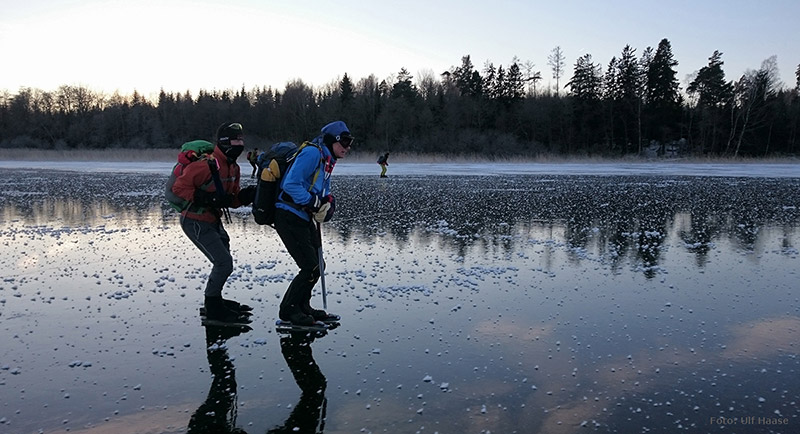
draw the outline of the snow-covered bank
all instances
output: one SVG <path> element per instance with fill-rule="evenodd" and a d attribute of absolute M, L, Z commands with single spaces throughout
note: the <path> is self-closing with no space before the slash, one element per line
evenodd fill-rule
<path fill-rule="evenodd" d="M 694 176 L 754 177 L 795 178 L 800 177 L 800 164 L 788 163 L 693 163 L 656 161 L 650 162 L 544 163 L 481 163 L 477 162 L 465 163 L 394 163 L 389 168 L 388 176 L 397 175 L 498 175 L 511 174 L 574 175 L 639 175 Z M 168 162 L 147 162 L 133 161 L 129 162 L 77 161 L 0 161 L 0 169 L 39 169 L 96 172 L 152 173 L 168 174 L 174 163 Z M 376 176 L 380 173 L 379 166 L 373 163 L 359 163 L 343 160 L 337 164 L 335 173 L 342 175 L 372 175 Z M 242 164 L 243 175 L 249 173 L 250 167 Z"/>

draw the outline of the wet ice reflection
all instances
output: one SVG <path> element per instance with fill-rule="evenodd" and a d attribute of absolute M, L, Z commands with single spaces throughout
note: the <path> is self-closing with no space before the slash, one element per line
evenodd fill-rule
<path fill-rule="evenodd" d="M 797 179 L 532 176 L 488 177 L 417 177 L 376 178 L 336 177 L 337 217 L 325 230 L 329 310 L 343 315 L 342 327 L 300 349 L 313 351 L 314 361 L 327 380 L 325 432 L 574 432 L 582 426 L 599 431 L 637 432 L 714 431 L 713 418 L 755 418 L 797 425 L 798 302 L 796 284 L 800 183 Z M 207 397 L 213 372 L 197 313 L 209 264 L 183 237 L 174 214 L 160 203 L 162 176 L 9 172 L 0 195 L 0 265 L 5 269 L 0 287 L 0 326 L 7 337 L 0 355 L 0 422 L 12 432 L 110 432 L 184 432 Z M 290 422 L 299 402 L 314 401 L 299 388 L 273 327 L 279 300 L 295 269 L 272 229 L 256 226 L 244 210 L 228 225 L 236 266 L 225 293 L 257 307 L 252 331 L 226 340 L 226 356 L 236 368 L 236 427 L 247 432 L 265 432 Z"/>

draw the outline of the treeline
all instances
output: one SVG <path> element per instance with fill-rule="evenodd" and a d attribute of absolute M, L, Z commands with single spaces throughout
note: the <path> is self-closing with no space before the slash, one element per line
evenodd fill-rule
<path fill-rule="evenodd" d="M 648 152 L 727 156 L 796 155 L 800 125 L 800 65 L 796 72 L 797 82 L 791 89 L 780 82 L 775 56 L 764 61 L 758 70 L 751 70 L 735 80 L 726 80 L 721 52 L 714 53 L 683 90 L 679 84 L 670 42 L 664 38 L 655 49 L 648 47 L 639 54 L 628 45 L 604 67 L 587 54 L 577 59 L 569 71 L 561 48 L 555 47 L 547 59 L 556 86 L 542 88 L 542 73 L 531 63 L 513 59 L 509 66 L 486 63 L 478 70 L 468 54 L 460 64 L 439 75 L 427 71 L 415 78 L 404 68 L 391 78 L 379 81 L 374 75 L 354 81 L 348 75 L 315 89 L 299 79 L 289 82 L 282 91 L 268 87 L 234 90 L 175 93 L 161 91 L 156 102 L 137 94 L 108 96 L 81 86 L 62 86 L 53 92 L 23 87 L 16 94 L 0 93 L 0 146 L 49 149 L 178 147 L 183 142 L 198 138 L 210 138 L 219 122 L 237 120 L 245 126 L 248 146 L 262 146 L 283 140 L 300 141 L 314 137 L 322 125 L 337 118 L 346 121 L 357 138 L 358 151 L 402 150 L 408 152 L 501 156 L 549 154 L 621 156 Z"/>

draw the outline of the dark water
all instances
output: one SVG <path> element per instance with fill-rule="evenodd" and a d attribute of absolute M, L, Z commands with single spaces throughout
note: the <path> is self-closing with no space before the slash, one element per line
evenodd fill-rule
<path fill-rule="evenodd" d="M 271 228 L 260 227 L 243 211 L 228 225 L 236 267 L 224 293 L 256 307 L 252 330 L 238 335 L 201 327 L 197 313 L 209 264 L 183 236 L 174 213 L 161 204 L 162 176 L 4 170 L 0 185 L 0 330 L 0 432 L 17 433 L 307 432 L 346 433 L 798 432 L 800 317 L 798 282 L 800 179 L 605 176 L 403 177 L 334 177 L 338 216 L 324 230 L 329 310 L 343 315 L 342 325 L 323 337 L 283 336 L 274 331 L 278 302 L 296 269 Z"/>

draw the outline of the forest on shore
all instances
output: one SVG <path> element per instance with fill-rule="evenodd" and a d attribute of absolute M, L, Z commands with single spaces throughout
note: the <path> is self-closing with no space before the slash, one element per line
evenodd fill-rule
<path fill-rule="evenodd" d="M 0 90 L 0 148 L 53 149 L 57 150 L 115 148 L 138 149 L 179 147 L 183 142 L 200 138 L 210 140 L 218 124 L 229 120 L 243 123 L 248 147 L 265 147 L 280 140 L 300 142 L 317 136 L 320 127 L 331 120 L 344 120 L 354 134 L 358 151 L 399 151 L 421 154 L 480 155 L 495 157 L 556 155 L 619 157 L 638 155 L 756 157 L 797 155 L 800 124 L 800 64 L 795 72 L 798 81 L 789 87 L 780 81 L 775 56 L 766 59 L 758 69 L 750 70 L 735 80 L 725 78 L 723 54 L 715 50 L 705 65 L 681 88 L 670 42 L 663 38 L 655 49 L 648 47 L 639 54 L 628 45 L 604 67 L 588 54 L 580 56 L 568 70 L 563 52 L 556 46 L 547 58 L 555 86 L 543 86 L 543 75 L 533 64 L 515 59 L 507 66 L 487 62 L 479 69 L 466 54 L 458 65 L 438 75 L 428 72 L 414 78 L 404 67 L 394 76 L 380 80 L 373 75 L 355 80 L 346 74 L 317 89 L 298 79 L 288 82 L 283 90 L 262 87 L 180 93 L 162 91 L 154 102 L 135 92 L 131 95 L 106 95 L 84 86 L 64 85 L 53 91 L 22 87 L 15 93 Z"/>

